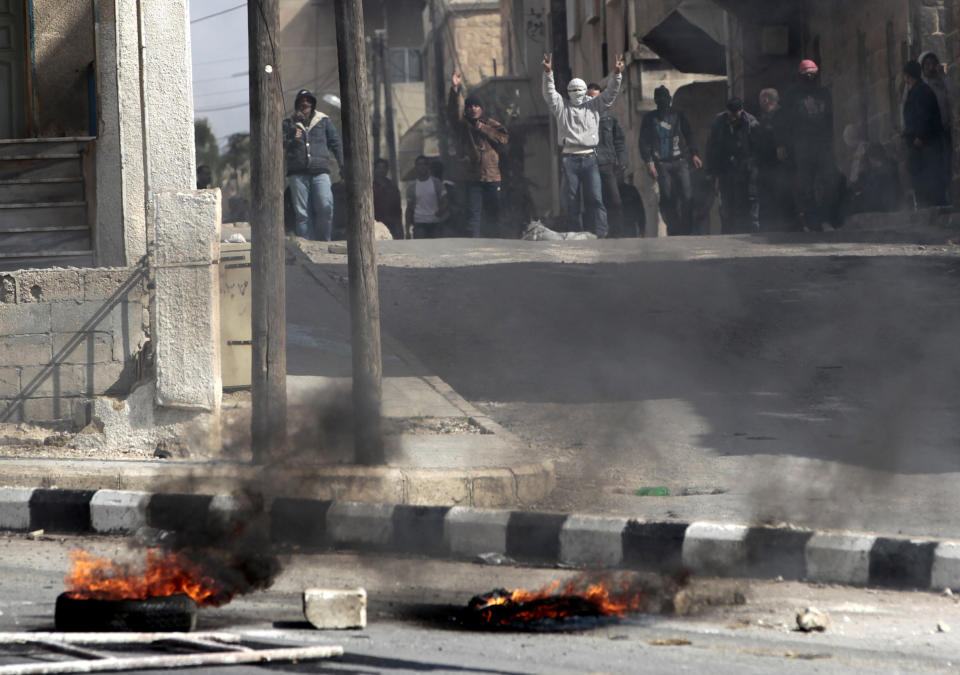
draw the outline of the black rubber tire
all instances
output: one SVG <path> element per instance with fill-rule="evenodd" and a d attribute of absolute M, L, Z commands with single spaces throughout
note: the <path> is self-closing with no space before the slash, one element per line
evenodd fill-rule
<path fill-rule="evenodd" d="M 55 612 L 55 627 L 57 631 L 77 632 L 186 632 L 196 627 L 197 607 L 191 598 L 184 594 L 142 599 L 113 600 L 75 599 L 64 593 L 57 597 Z"/>

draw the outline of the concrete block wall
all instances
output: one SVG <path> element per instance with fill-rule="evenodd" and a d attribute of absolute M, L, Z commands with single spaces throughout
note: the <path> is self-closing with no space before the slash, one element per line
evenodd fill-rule
<path fill-rule="evenodd" d="M 135 380 L 137 357 L 148 336 L 148 298 L 144 269 L 124 268 L 22 270 L 0 274 L 0 422 L 46 422 L 71 420 L 84 425 L 87 399 L 105 394 L 127 394 Z"/>

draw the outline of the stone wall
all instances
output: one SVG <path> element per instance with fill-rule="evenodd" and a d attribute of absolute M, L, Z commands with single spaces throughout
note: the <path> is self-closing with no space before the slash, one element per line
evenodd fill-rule
<path fill-rule="evenodd" d="M 87 402 L 91 397 L 105 394 L 126 395 L 137 378 L 138 357 L 147 339 L 148 326 L 146 277 L 144 268 L 125 268 L 22 270 L 0 275 L 0 422 L 46 422 L 71 420 L 81 425 L 86 423 Z"/>
<path fill-rule="evenodd" d="M 497 11 L 480 10 L 458 13 L 450 17 L 449 24 L 452 30 L 457 67 L 461 70 L 468 84 L 477 84 L 485 78 L 494 76 L 495 66 L 497 74 L 504 74 L 504 62 L 500 40 L 501 32 L 501 21 Z"/>
<path fill-rule="evenodd" d="M 846 125 L 858 125 L 867 140 L 889 143 L 896 148 L 899 133 L 901 73 L 904 61 L 913 47 L 907 43 L 911 36 L 910 13 L 902 0 L 877 0 L 849 7 L 825 0 L 815 0 L 808 4 L 808 42 L 805 56 L 818 59 L 823 84 L 831 88 L 834 102 L 835 151 L 840 169 L 846 173 L 849 169 L 852 151 L 841 139 Z"/>

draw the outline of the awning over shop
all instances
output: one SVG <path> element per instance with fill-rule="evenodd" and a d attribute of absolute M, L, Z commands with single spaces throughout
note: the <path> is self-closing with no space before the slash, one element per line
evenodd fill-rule
<path fill-rule="evenodd" d="M 683 72 L 726 75 L 726 60 L 724 51 L 726 18 L 723 9 L 710 0 L 684 0 L 673 4 L 672 10 L 665 14 L 664 18 L 651 27 L 643 37 L 644 43 L 677 69 Z M 667 10 L 671 5 L 665 3 L 661 9 Z"/>

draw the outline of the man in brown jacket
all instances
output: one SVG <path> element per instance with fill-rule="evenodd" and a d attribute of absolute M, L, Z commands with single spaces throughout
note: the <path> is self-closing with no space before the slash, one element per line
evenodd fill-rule
<path fill-rule="evenodd" d="M 459 156 L 463 164 L 469 229 L 474 237 L 499 235 L 499 220 L 501 181 L 499 158 L 508 141 L 508 132 L 502 124 L 484 115 L 482 105 L 476 97 L 470 96 L 464 99 L 461 74 L 455 71 L 452 75 L 448 104 L 449 121 L 457 143 Z"/>

